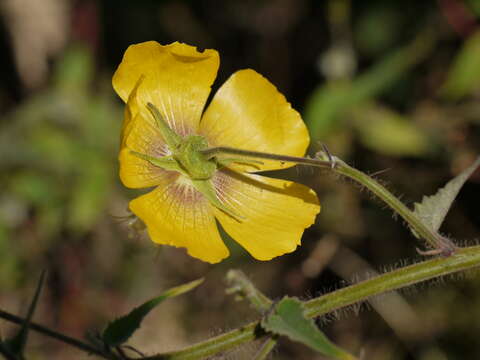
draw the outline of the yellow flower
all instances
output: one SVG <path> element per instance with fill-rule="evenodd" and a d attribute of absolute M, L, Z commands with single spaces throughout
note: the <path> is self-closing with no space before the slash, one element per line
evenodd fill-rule
<path fill-rule="evenodd" d="M 255 172 L 285 168 L 293 165 L 271 160 L 255 163 L 249 160 L 230 158 L 203 158 L 199 151 L 208 147 L 228 146 L 243 149 L 303 157 L 309 142 L 308 132 L 300 116 L 270 82 L 251 69 L 235 72 L 215 94 L 205 111 L 203 111 L 219 66 L 218 52 L 210 49 L 200 52 L 194 47 L 176 42 L 165 46 L 152 41 L 129 46 L 113 78 L 114 89 L 126 104 L 125 118 L 121 135 L 120 166 L 120 177 L 125 186 L 132 188 L 143 188 L 157 186 L 154 190 L 131 201 L 129 209 L 145 222 L 150 237 L 156 243 L 186 248 L 189 255 L 214 264 L 230 255 L 219 234 L 216 219 L 228 234 L 239 243 L 256 259 L 265 260 L 294 251 L 300 243 L 304 229 L 311 225 L 320 209 L 317 197 L 310 188 L 293 182 L 261 176 Z"/>

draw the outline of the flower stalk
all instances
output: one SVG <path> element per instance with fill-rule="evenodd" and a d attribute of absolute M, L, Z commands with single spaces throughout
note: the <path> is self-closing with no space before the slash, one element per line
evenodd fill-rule
<path fill-rule="evenodd" d="M 432 248 L 436 250 L 433 252 L 447 256 L 455 252 L 456 247 L 451 241 L 429 228 L 409 209 L 396 197 L 382 185 L 366 174 L 350 166 L 340 159 L 329 154 L 325 155 L 326 160 L 315 158 L 309 158 L 289 156 L 238 149 L 227 147 L 214 147 L 201 151 L 208 158 L 224 155 L 233 155 L 256 159 L 271 160 L 294 163 L 298 165 L 311 166 L 330 169 L 336 173 L 349 178 L 364 186 L 389 206 L 393 211 L 399 215 L 406 221 L 413 231 L 419 235 Z"/>
<path fill-rule="evenodd" d="M 410 227 L 420 238 L 424 239 L 431 248 L 436 250 L 432 253 L 436 253 L 448 256 L 455 252 L 456 247 L 452 242 L 435 231 L 426 226 L 422 221 L 395 196 L 382 185 L 366 174 L 348 165 L 343 161 L 336 159 L 334 171 L 339 174 L 351 178 L 367 188 L 379 198 L 383 201 L 407 222 Z"/>
<path fill-rule="evenodd" d="M 223 147 L 215 147 L 206 149 L 201 151 L 207 158 L 211 158 L 216 157 L 220 155 L 234 155 L 242 157 L 259 159 L 262 160 L 277 160 L 283 162 L 294 163 L 300 165 L 307 165 L 326 168 L 331 166 L 331 162 L 329 161 L 292 156 L 275 154 L 260 152 L 256 151 L 246 150 L 221 146 Z"/>

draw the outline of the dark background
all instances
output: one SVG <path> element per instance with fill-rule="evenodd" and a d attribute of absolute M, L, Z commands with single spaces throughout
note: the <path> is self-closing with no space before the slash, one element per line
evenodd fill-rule
<path fill-rule="evenodd" d="M 276 299 L 286 294 L 308 299 L 378 272 L 388 271 L 422 259 L 414 248 L 423 246 L 385 206 L 352 183 L 315 170 L 299 168 L 278 175 L 311 185 L 319 195 L 323 207 L 316 224 L 305 232 L 302 246 L 295 252 L 265 263 L 257 261 L 231 242 L 232 257 L 213 266 L 188 257 L 182 249 L 158 248 L 119 217 L 125 216 L 128 201 L 141 192 L 124 189 L 118 179 L 117 151 L 123 108 L 110 85 L 111 77 L 128 45 L 152 39 L 164 44 L 176 41 L 220 51 L 221 65 L 214 91 L 237 69 L 252 68 L 269 78 L 304 117 L 312 136 L 312 155 L 323 141 L 336 156 L 375 176 L 411 207 L 468 166 L 480 153 L 480 3 L 475 0 L 402 1 L 292 0 L 156 1 L 125 1 L 2 0 L 0 8 L 0 308 L 23 315 L 42 269 L 48 269 L 48 279 L 34 320 L 77 337 L 88 331 L 101 330 L 106 322 L 168 288 L 203 276 L 207 279 L 200 288 L 155 310 L 130 343 L 145 353 L 173 350 L 241 325 L 257 316 L 253 309 L 225 294 L 224 273 L 231 268 L 241 268 L 266 295 Z M 356 354 L 363 350 L 367 359 L 472 359 L 480 357 L 480 291 L 478 274 L 472 272 L 425 284 L 373 300 L 373 305 L 356 306 L 318 321 L 333 341 Z M 480 174 L 478 170 L 465 185 L 441 229 L 459 245 L 476 244 L 480 223 L 478 208 Z M 33 335 L 27 353 L 33 358 L 81 359 L 87 356 L 39 335 Z M 307 348 L 282 340 L 274 359 L 322 359 Z M 250 359 L 259 344 L 252 344 L 225 356 L 229 359 Z M 6 336 L 14 327 L 2 321 L 0 328 Z"/>

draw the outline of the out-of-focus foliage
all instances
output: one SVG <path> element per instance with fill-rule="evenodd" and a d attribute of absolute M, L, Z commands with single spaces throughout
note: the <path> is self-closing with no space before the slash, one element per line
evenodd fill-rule
<path fill-rule="evenodd" d="M 467 40 L 456 57 L 448 73 L 446 81 L 441 89 L 441 93 L 447 98 L 451 100 L 457 100 L 463 97 L 467 96 L 480 89 L 480 31 L 477 31 Z"/>
<path fill-rule="evenodd" d="M 373 104 L 364 104 L 352 110 L 351 115 L 353 129 L 358 132 L 358 139 L 366 147 L 374 151 L 391 156 L 409 156 L 416 157 L 428 155 L 435 146 L 433 139 L 426 134 L 421 128 L 409 119 L 390 109 Z"/>
<path fill-rule="evenodd" d="M 26 99 L 16 108 L 1 119 L 0 128 L 0 181 L 2 185 L 0 192 L 0 245 L 3 249 L 0 253 L 0 261 L 3 265 L 1 276 L 4 286 L 12 280 L 11 286 L 15 284 L 16 268 L 20 266 L 21 256 L 15 256 L 15 233 L 20 229 L 27 230 L 30 222 L 34 221 L 36 244 L 43 251 L 48 251 L 49 244 L 67 231 L 82 237 L 108 212 L 106 205 L 116 180 L 115 152 L 118 140 L 120 109 L 114 102 L 108 79 L 94 82 L 95 71 L 92 57 L 88 50 L 80 46 L 73 46 L 66 51 L 53 70 L 51 85 L 45 90 Z"/>
<path fill-rule="evenodd" d="M 2 196 L 9 198 L 14 195 L 20 217 L 8 225 L 15 226 L 24 219 L 21 214 L 26 215 L 29 210 L 34 211 L 41 225 L 40 234 L 46 238 L 54 236 L 62 229 L 62 223 L 67 224 L 67 229 L 81 233 L 87 231 L 105 211 L 105 203 L 115 177 L 115 159 L 113 155 L 117 146 L 118 138 L 120 112 L 113 102 L 113 96 L 107 82 L 96 84 L 95 94 L 91 90 L 93 75 L 92 60 L 89 53 L 80 48 L 72 48 L 66 52 L 64 57 L 56 68 L 51 89 L 29 99 L 22 104 L 4 120 L 1 133 L 1 167 L 6 170 L 3 174 L 8 176 L 2 189 Z M 29 209 L 31 203 L 34 207 Z"/>
<path fill-rule="evenodd" d="M 425 52 L 431 51 L 431 33 L 423 34 L 409 46 L 392 52 L 370 69 L 351 81 L 347 80 L 339 82 L 335 81 L 320 85 L 311 95 L 305 110 L 305 118 L 311 129 L 311 136 L 315 139 L 325 139 L 328 134 L 342 126 L 342 116 L 354 107 L 379 95 L 387 89 L 409 69 L 424 57 Z"/>
<path fill-rule="evenodd" d="M 123 107 L 111 89 L 110 78 L 129 44 L 153 39 L 162 43 L 181 41 L 203 48 L 215 48 L 221 53 L 222 65 L 214 90 L 236 69 L 252 68 L 269 78 L 303 116 L 310 129 L 313 153 L 321 141 L 327 144 L 331 152 L 360 169 L 374 174 L 410 206 L 467 168 L 480 153 L 479 58 L 480 9 L 477 0 L 401 1 L 296 0 L 154 1 L 44 1 L 41 12 L 37 0 L 6 0 L 0 3 L 0 183 L 0 307 L 21 314 L 20 301 L 29 299 L 41 268 L 49 270 L 44 292 L 34 320 L 79 337 L 132 308 L 160 290 L 204 276 L 207 280 L 188 296 L 164 304 L 149 315 L 129 343 L 146 353 L 172 350 L 244 323 L 257 315 L 246 304 L 234 302 L 225 292 L 222 279 L 229 268 L 241 268 L 264 294 L 272 298 L 316 295 L 363 277 L 371 271 L 394 268 L 419 257 L 414 238 L 400 221 L 393 221 L 389 212 L 352 185 L 314 170 L 297 168 L 278 175 L 310 185 L 319 195 L 322 206 L 316 225 L 307 231 L 297 252 L 270 262 L 255 262 L 232 242 L 228 244 L 233 256 L 223 263 L 212 267 L 188 257 L 183 250 L 165 247 L 158 249 L 142 234 L 129 239 L 127 228 L 110 215 L 123 216 L 133 193 L 122 188 L 118 181 L 117 154 Z M 479 276 L 457 277 L 443 283 L 430 284 L 397 294 L 405 299 L 402 307 L 386 298 L 378 299 L 392 314 L 409 321 L 408 326 L 359 307 L 318 320 L 322 331 L 335 343 L 355 354 L 363 349 L 368 359 L 414 359 L 479 358 L 477 310 L 480 306 Z M 480 223 L 478 215 L 480 177 L 477 170 L 465 184 L 442 226 L 442 232 L 462 242 L 478 238 Z M 30 333 L 32 358 L 84 358 L 81 354 Z M 281 341 L 275 359 L 313 359 L 311 349 Z M 258 348 L 255 344 L 225 356 L 231 359 L 252 358 Z M 2 333 L 11 334 L 15 331 L 1 322 Z M 35 74 L 35 58 L 44 75 Z"/>

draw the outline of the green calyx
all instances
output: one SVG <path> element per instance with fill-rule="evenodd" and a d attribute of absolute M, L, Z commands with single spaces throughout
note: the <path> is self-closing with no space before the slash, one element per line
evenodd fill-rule
<path fill-rule="evenodd" d="M 209 180 L 217 169 L 217 164 L 215 159 L 209 159 L 200 152 L 208 148 L 207 140 L 203 137 L 198 135 L 190 135 L 183 138 L 172 130 L 159 111 L 152 103 L 148 103 L 147 107 L 155 121 L 156 126 L 171 153 L 171 155 L 158 158 L 143 154 L 136 153 L 132 151 L 132 153 L 150 162 L 154 165 L 167 170 L 177 171 L 185 175 L 192 180 Z"/>
<path fill-rule="evenodd" d="M 172 155 L 157 157 L 141 153 L 131 150 L 131 154 L 151 163 L 153 165 L 169 171 L 176 171 L 182 174 L 190 180 L 195 189 L 203 194 L 210 202 L 213 205 L 239 221 L 243 218 L 225 205 L 218 198 L 214 186 L 211 179 L 217 169 L 224 165 L 214 157 L 208 157 L 202 152 L 208 148 L 208 142 L 203 136 L 197 135 L 191 135 L 182 137 L 173 131 L 164 119 L 157 108 L 152 104 L 148 102 L 147 107 L 155 121 L 155 124 Z"/>
<path fill-rule="evenodd" d="M 191 135 L 184 138 L 174 153 L 173 156 L 184 170 L 192 180 L 207 180 L 211 178 L 217 169 L 217 162 L 213 159 L 207 159 L 200 151 L 208 148 L 208 143 L 204 137 L 197 135 Z"/>

